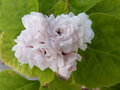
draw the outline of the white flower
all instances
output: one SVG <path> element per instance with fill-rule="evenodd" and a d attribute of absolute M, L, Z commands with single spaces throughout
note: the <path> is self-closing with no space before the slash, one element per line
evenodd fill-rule
<path fill-rule="evenodd" d="M 49 65 L 49 62 L 51 58 L 52 60 L 51 54 L 55 59 L 55 54 L 57 53 L 53 50 L 52 49 L 49 44 L 49 35 L 47 33 L 47 29 L 49 28 L 48 25 L 49 24 L 47 20 L 44 16 L 45 15 L 43 15 L 39 13 L 35 13 L 33 12 L 29 15 L 25 15 L 22 19 L 24 25 L 26 29 L 27 30 L 22 31 L 20 35 L 20 36 L 17 37 L 17 40 L 14 41 L 18 44 L 13 47 L 13 51 L 17 51 L 15 53 L 15 55 L 22 64 L 29 63 L 29 64 L 31 68 L 35 65 L 39 67 L 42 70 L 46 69 Z"/>
<path fill-rule="evenodd" d="M 58 44 L 56 45 L 59 45 L 64 52 L 67 53 L 71 51 L 75 51 L 79 48 L 78 47 L 83 50 L 85 50 L 87 48 L 87 44 L 85 43 L 91 43 L 92 38 L 93 40 L 94 34 L 91 28 L 91 24 L 92 24 L 91 20 L 89 20 L 88 16 L 84 13 L 78 14 L 80 15 L 76 16 L 72 13 L 68 14 L 70 15 L 63 15 L 65 14 L 60 15 L 55 18 L 54 15 L 52 15 L 49 17 L 50 25 L 51 23 L 49 32 L 52 37 L 51 40 L 56 41 L 54 42 Z"/>
<path fill-rule="evenodd" d="M 68 15 L 63 15 L 65 14 L 60 15 L 55 18 L 54 15 L 50 15 L 50 17 L 46 16 L 45 16 L 41 13 L 39 13 L 33 12 L 29 14 L 24 16 L 22 19 L 23 24 L 25 28 L 17 38 L 15 41 L 17 43 L 12 49 L 14 52 L 15 50 L 15 55 L 18 60 L 21 64 L 29 64 L 31 68 L 35 65 L 36 66 L 40 68 L 41 70 L 45 70 L 46 68 L 50 68 L 60 76 L 66 79 L 68 79 L 69 78 L 71 73 L 76 70 L 76 66 L 77 62 L 75 61 L 79 60 L 79 61 L 83 58 L 78 54 L 76 53 L 78 49 L 79 48 L 83 50 L 85 50 L 87 47 L 87 43 L 90 43 L 94 36 L 94 34 L 91 28 L 91 24 L 92 24 L 91 20 L 89 20 L 88 16 L 84 13 L 82 13 L 77 16 L 76 16 L 72 13 L 71 13 Z"/>
<path fill-rule="evenodd" d="M 89 19 L 88 15 L 84 14 L 86 13 L 82 13 L 78 15 L 79 18 L 81 23 L 79 29 L 78 35 L 79 39 L 79 48 L 83 50 L 85 50 L 87 47 L 87 43 L 91 43 L 91 41 L 94 37 L 94 33 L 91 27 L 92 23 L 93 22 Z"/>

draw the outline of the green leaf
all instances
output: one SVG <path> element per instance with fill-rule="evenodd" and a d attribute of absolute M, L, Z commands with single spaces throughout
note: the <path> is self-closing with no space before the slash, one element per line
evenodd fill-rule
<path fill-rule="evenodd" d="M 21 17 L 24 15 L 29 13 L 33 11 L 38 11 L 38 1 L 36 0 L 0 0 L 0 30 L 5 31 L 9 30 L 10 31 L 14 31 L 12 30 L 16 31 L 14 30 L 21 31 L 23 28 L 23 26 L 21 22 Z"/>
<path fill-rule="evenodd" d="M 80 87 L 76 85 L 72 84 L 71 84 L 65 80 L 61 80 L 61 79 L 56 77 L 51 83 L 43 87 L 41 86 L 39 90 L 80 90 Z"/>
<path fill-rule="evenodd" d="M 52 11 L 54 14 L 56 16 L 60 14 L 65 14 L 69 13 L 69 2 L 66 2 L 69 0 L 61 0 L 57 2 L 52 9 Z"/>
<path fill-rule="evenodd" d="M 79 83 L 80 85 L 84 85 L 89 88 L 93 88 L 106 86 L 110 86 L 115 84 L 119 82 L 120 82 L 120 21 L 113 16 L 106 14 L 92 14 L 91 13 L 90 18 L 93 22 L 92 27 L 94 31 L 95 35 L 94 39 L 93 40 L 91 45 L 88 45 L 88 49 L 85 51 L 80 51 L 79 49 L 80 56 L 81 54 L 83 58 L 82 60 L 77 66 L 77 71 L 74 72 L 74 76 L 76 83 Z"/>
<path fill-rule="evenodd" d="M 118 16 L 119 20 L 120 18 L 120 0 L 102 0 L 98 3 L 87 12 L 88 13 L 107 13 L 113 15 Z"/>
<path fill-rule="evenodd" d="M 39 85 L 40 87 L 39 82 L 40 81 L 30 81 L 22 77 L 14 72 L 10 70 L 5 70 L 7 71 L 1 71 L 0 74 L 0 89 L 3 90 L 39 90 Z"/>
<path fill-rule="evenodd" d="M 24 85 L 17 89 L 15 90 L 39 90 L 40 84 L 39 86 L 39 81 L 32 81 L 34 82 Z"/>
<path fill-rule="evenodd" d="M 39 81 L 40 79 L 41 86 L 44 86 L 49 83 L 54 79 L 54 73 L 51 71 L 53 70 L 47 69 L 45 71 L 40 73 L 40 75 L 38 72 Z"/>
<path fill-rule="evenodd" d="M 53 6 L 60 0 L 38 0 L 39 4 L 39 11 L 47 15 L 51 14 L 51 13 Z"/>
<path fill-rule="evenodd" d="M 120 90 L 120 84 L 117 84 L 117 85 L 109 87 L 105 87 L 99 89 L 101 90 Z"/>
<path fill-rule="evenodd" d="M 99 2 L 101 0 L 70 0 L 70 3 L 71 11 L 75 13 L 76 14 L 83 12 L 86 12 L 87 11 Z"/>
<path fill-rule="evenodd" d="M 38 0 L 39 2 L 39 11 L 45 14 L 49 15 L 53 13 L 54 13 L 55 16 L 60 15 L 58 14 L 69 13 L 70 10 L 68 9 L 70 9 L 69 5 L 70 7 L 69 0 Z"/>

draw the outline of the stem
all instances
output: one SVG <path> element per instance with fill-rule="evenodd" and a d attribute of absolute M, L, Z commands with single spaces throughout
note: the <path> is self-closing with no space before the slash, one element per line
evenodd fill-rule
<path fill-rule="evenodd" d="M 70 0 L 66 0 L 66 8 L 69 14 L 70 10 Z"/>

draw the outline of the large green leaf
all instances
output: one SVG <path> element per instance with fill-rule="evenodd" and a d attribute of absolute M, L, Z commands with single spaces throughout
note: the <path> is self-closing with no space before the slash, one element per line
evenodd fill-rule
<path fill-rule="evenodd" d="M 101 0 L 70 0 L 70 5 L 71 11 L 75 13 L 76 14 L 83 12 L 86 12 L 87 11 L 99 2 Z"/>
<path fill-rule="evenodd" d="M 96 13 L 94 12 L 99 13 L 107 13 L 113 15 L 118 16 L 119 20 L 120 18 L 120 0 L 102 0 L 98 3 L 87 12 L 88 13 Z"/>
<path fill-rule="evenodd" d="M 0 90 L 39 90 L 39 88 L 40 84 L 39 86 L 39 81 L 31 81 L 27 80 L 14 72 L 10 70 L 5 70 L 7 71 L 1 71 L 0 74 Z"/>
<path fill-rule="evenodd" d="M 23 27 L 21 21 L 21 17 L 26 14 L 30 13 L 32 11 L 38 11 L 38 1 L 36 0 L 0 0 L 0 30 L 4 31 L 8 30 L 12 31 L 15 30 L 13 31 L 17 30 L 19 31 L 23 29 Z"/>
<path fill-rule="evenodd" d="M 92 27 L 94 31 L 95 35 L 94 39 L 93 40 L 91 45 L 88 45 L 88 49 L 84 52 L 85 51 L 79 51 L 83 58 L 81 62 L 77 64 L 77 71 L 74 72 L 74 77 L 77 83 L 84 85 L 90 88 L 94 88 L 98 87 L 109 86 L 113 85 L 119 82 L 120 82 L 120 21 L 113 16 L 105 14 L 91 14 L 90 17 L 93 22 Z"/>
<path fill-rule="evenodd" d="M 68 82 L 64 80 L 62 80 L 56 77 L 51 83 L 43 87 L 41 86 L 39 90 L 80 90 L 80 87 L 76 85 L 72 84 L 71 84 Z"/>
<path fill-rule="evenodd" d="M 24 65 L 20 65 L 14 55 L 14 52 L 11 51 L 12 48 L 15 44 L 14 40 L 20 33 L 23 28 L 23 26 L 21 22 L 21 17 L 24 15 L 29 13 L 33 11 L 39 11 L 38 1 L 36 0 L 8 0 L 10 1 L 6 0 L 0 0 L 1 5 L 0 10 L 0 30 L 4 31 L 3 32 L 0 37 L 1 37 L 0 42 L 0 55 L 2 59 L 3 62 L 17 71 L 30 77 L 34 77 L 38 76 L 38 77 L 42 78 L 42 76 L 46 76 L 50 74 L 49 79 L 47 78 L 44 79 L 44 84 L 49 82 L 53 79 L 54 73 L 51 71 L 47 71 L 49 72 L 45 73 L 39 69 L 40 68 L 35 67 L 31 69 L 28 64 Z M 43 82 L 42 80 L 41 84 Z"/>

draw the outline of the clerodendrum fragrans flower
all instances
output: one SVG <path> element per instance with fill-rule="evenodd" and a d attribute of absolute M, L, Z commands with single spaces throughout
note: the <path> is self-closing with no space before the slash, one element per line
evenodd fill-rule
<path fill-rule="evenodd" d="M 77 16 L 76 17 L 73 13 L 69 13 L 69 15 L 62 14 L 58 16 L 55 19 L 54 15 L 46 16 L 41 13 L 33 12 L 32 12 L 29 14 L 24 16 L 22 19 L 23 24 L 25 28 L 17 38 L 15 41 L 17 43 L 12 49 L 14 52 L 15 50 L 15 55 L 20 63 L 23 64 L 29 64 L 31 68 L 35 65 L 36 66 L 40 68 L 41 70 L 45 70 L 47 68 L 53 69 L 51 70 L 57 73 L 57 74 L 66 79 L 70 77 L 71 72 L 76 70 L 76 64 L 77 59 L 79 62 L 82 58 L 77 52 L 78 48 L 82 49 L 80 50 L 85 50 L 87 47 L 87 43 L 91 43 L 92 38 L 93 40 L 94 35 L 93 30 L 92 32 L 91 25 L 92 23 L 88 16 L 84 13 L 82 13 Z"/>

